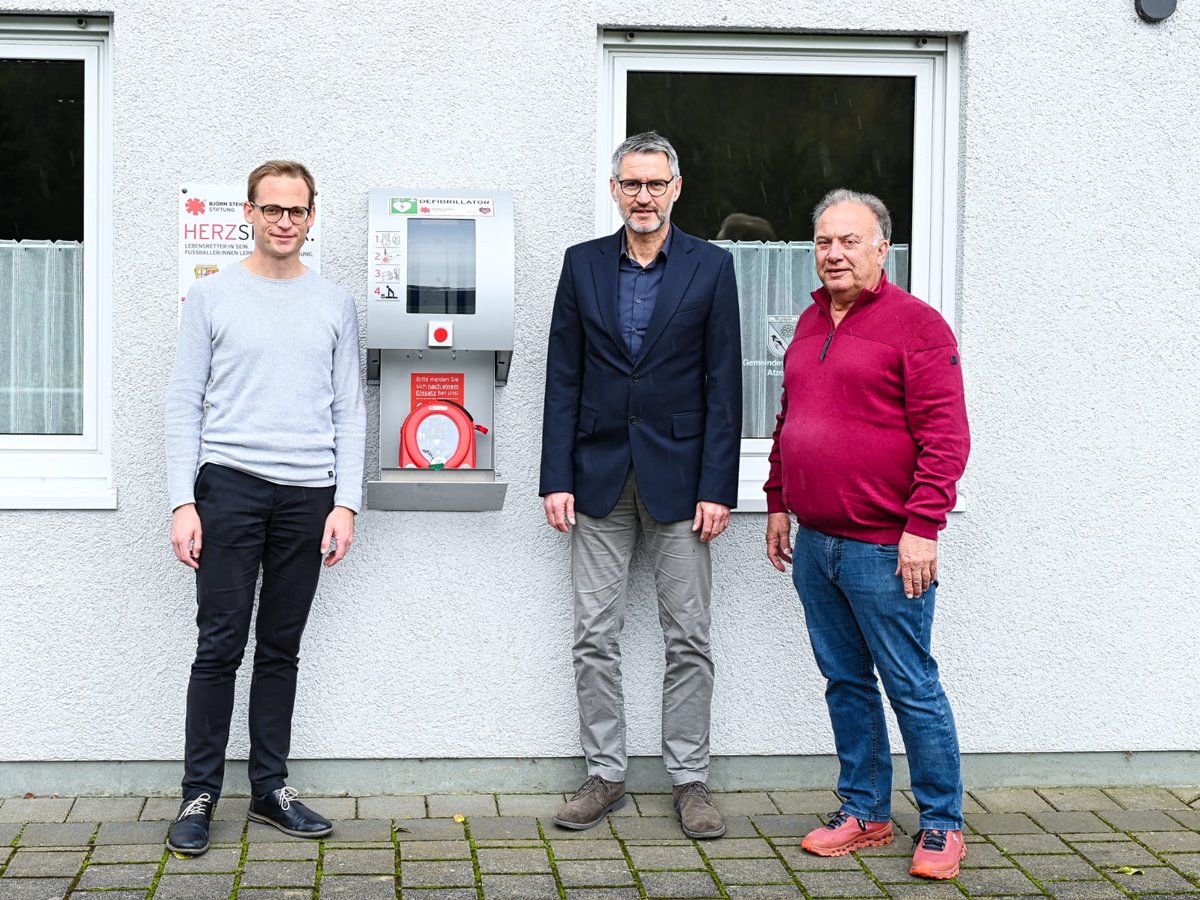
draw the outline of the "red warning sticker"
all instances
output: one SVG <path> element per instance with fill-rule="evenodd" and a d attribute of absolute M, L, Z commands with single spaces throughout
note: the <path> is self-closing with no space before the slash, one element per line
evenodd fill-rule
<path fill-rule="evenodd" d="M 464 373 L 430 373 L 412 372 L 411 377 L 411 405 L 412 409 L 436 399 L 445 399 L 454 401 L 460 405 L 464 405 Z"/>

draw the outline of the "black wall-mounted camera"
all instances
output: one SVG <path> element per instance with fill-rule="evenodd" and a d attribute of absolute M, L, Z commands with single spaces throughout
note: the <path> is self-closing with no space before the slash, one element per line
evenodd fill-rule
<path fill-rule="evenodd" d="M 1171 16 L 1176 10 L 1176 0 L 1135 0 L 1135 7 L 1138 14 L 1143 20 L 1150 22 L 1160 22 Z"/>

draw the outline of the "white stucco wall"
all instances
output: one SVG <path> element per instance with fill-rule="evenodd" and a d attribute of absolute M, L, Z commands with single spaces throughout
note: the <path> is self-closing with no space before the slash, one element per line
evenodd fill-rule
<path fill-rule="evenodd" d="M 936 644 L 965 752 L 1195 750 L 1200 732 L 1196 519 L 1200 512 L 1198 271 L 1190 242 L 1200 193 L 1196 164 L 1200 15 L 1186 7 L 1157 27 L 1138 21 L 1131 0 L 1062 0 L 1051 14 L 1036 5 L 828 0 L 822 3 L 591 0 L 521 3 L 170 3 L 111 0 L 115 122 L 114 259 L 114 451 L 120 503 L 116 512 L 0 512 L 0 760 L 179 759 L 185 693 L 194 640 L 192 576 L 170 554 L 160 415 L 174 344 L 176 196 L 182 181 L 236 182 L 265 157 L 300 157 L 316 172 L 323 223 L 322 272 L 364 297 L 367 188 L 389 184 L 513 189 L 516 201 L 517 318 L 512 374 L 496 405 L 499 469 L 511 485 L 503 512 L 483 514 L 364 512 L 350 558 L 323 578 L 304 647 L 293 756 L 314 758 L 568 756 L 578 753 L 571 665 L 567 539 L 546 527 L 536 493 L 546 329 L 563 247 L 594 235 L 598 27 L 964 34 L 958 320 L 975 447 L 962 489 L 968 504 L 943 536 Z M 791 584 L 762 557 L 764 516 L 741 514 L 715 547 L 714 640 L 718 670 L 712 743 L 715 754 L 820 754 L 832 748 L 819 680 Z M 632 752 L 657 753 L 661 642 L 645 569 L 637 568 L 624 648 Z M 0 3 L 0 11 L 81 12 L 72 2 Z M 230 754 L 245 753 L 243 679 Z"/>

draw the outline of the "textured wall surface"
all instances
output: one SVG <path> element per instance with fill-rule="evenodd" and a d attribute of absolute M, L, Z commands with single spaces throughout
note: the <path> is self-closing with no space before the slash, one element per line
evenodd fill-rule
<path fill-rule="evenodd" d="M 366 190 L 385 184 L 512 188 L 517 202 L 517 314 L 512 376 L 496 402 L 499 467 L 510 486 L 504 511 L 482 514 L 365 512 L 349 559 L 323 578 L 304 647 L 293 755 L 308 758 L 554 756 L 578 753 L 571 667 L 567 538 L 545 527 L 536 490 L 546 332 L 562 248 L 593 235 L 598 27 L 965 34 L 961 107 L 958 319 L 975 445 L 962 490 L 968 502 L 942 539 L 940 608 L 935 640 L 966 752 L 1195 749 L 1200 731 L 1196 521 L 1200 496 L 1198 270 L 1189 245 L 1200 194 L 1195 166 L 1199 14 L 1185 8 L 1157 27 L 1138 21 L 1131 0 L 1062 0 L 1051 14 L 1034 5 L 829 0 L 825 3 L 591 0 L 521 3 L 208 2 L 200 5 L 111 0 L 114 102 L 114 452 L 120 503 L 116 512 L 0 512 L 0 760 L 179 759 L 185 687 L 194 641 L 192 576 L 169 553 L 161 417 L 175 330 L 175 203 L 181 181 L 236 182 L 265 157 L 300 157 L 316 172 L 323 225 L 322 273 L 365 296 Z M 791 584 L 763 559 L 763 515 L 744 514 L 717 543 L 714 639 L 718 670 L 712 747 L 717 754 L 825 754 L 832 748 L 821 688 Z M 657 753 L 661 641 L 644 566 L 636 565 L 624 647 L 632 751 Z M 81 12 L 72 2 L 0 2 L 0 11 Z M 244 754 L 245 679 L 230 753 Z"/>

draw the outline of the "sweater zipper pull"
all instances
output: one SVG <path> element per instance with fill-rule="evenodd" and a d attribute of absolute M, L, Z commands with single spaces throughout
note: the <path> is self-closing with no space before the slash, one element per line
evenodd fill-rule
<path fill-rule="evenodd" d="M 826 356 L 827 351 L 834 335 L 835 328 L 831 328 L 825 341 L 820 354 L 819 361 L 823 362 Z"/>

